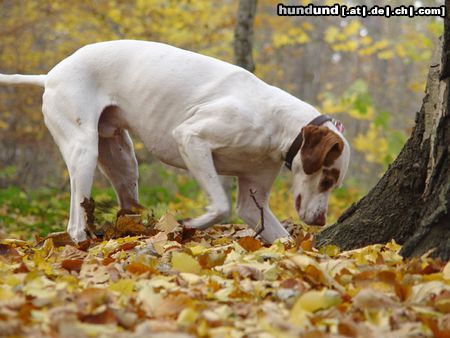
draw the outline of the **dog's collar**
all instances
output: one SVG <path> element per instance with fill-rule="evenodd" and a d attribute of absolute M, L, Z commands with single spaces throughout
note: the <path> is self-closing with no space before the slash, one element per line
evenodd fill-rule
<path fill-rule="evenodd" d="M 291 145 L 286 155 L 285 165 L 290 171 L 291 169 L 293 160 L 296 155 L 299 151 L 301 147 L 303 142 L 303 138 L 302 134 L 303 128 L 302 129 Z M 335 125 L 339 132 L 343 133 L 344 129 L 343 124 L 339 121 L 334 119 L 328 115 L 320 115 L 315 118 L 310 122 L 306 125 L 313 125 L 320 126 L 325 123 L 330 121 Z"/>

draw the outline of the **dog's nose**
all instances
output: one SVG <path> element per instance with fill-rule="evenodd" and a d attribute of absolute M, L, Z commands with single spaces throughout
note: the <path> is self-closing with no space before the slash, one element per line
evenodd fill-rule
<path fill-rule="evenodd" d="M 326 218 L 325 213 L 322 213 L 317 216 L 316 217 L 313 223 L 315 225 L 321 226 L 325 225 L 326 221 Z"/>

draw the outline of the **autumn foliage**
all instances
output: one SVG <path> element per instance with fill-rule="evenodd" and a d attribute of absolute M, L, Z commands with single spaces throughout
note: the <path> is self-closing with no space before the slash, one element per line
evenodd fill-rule
<path fill-rule="evenodd" d="M 2 239 L 0 245 L 0 328 L 3 335 L 17 336 L 88 337 L 186 337 L 391 337 L 422 336 L 449 337 L 450 287 L 450 266 L 425 256 L 405 261 L 398 253 L 400 246 L 393 242 L 345 252 L 333 246 L 315 249 L 313 236 L 297 225 L 287 224 L 294 237 L 293 242 L 279 241 L 269 246 L 254 238 L 254 232 L 243 225 L 218 225 L 206 231 L 187 231 L 168 213 L 158 221 L 148 218 L 143 220 L 135 215 L 118 217 L 108 240 L 94 239 L 75 245 L 64 233 L 29 241 Z M 128 232 L 135 236 L 114 238 Z M 147 235 L 136 235 L 141 230 Z"/>

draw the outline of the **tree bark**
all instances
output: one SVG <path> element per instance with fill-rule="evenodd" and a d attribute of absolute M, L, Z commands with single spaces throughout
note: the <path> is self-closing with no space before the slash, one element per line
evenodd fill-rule
<path fill-rule="evenodd" d="M 253 37 L 253 27 L 257 4 L 257 0 L 240 0 L 238 9 L 236 26 L 234 36 L 234 46 L 235 64 L 244 68 L 252 72 L 255 70 L 255 66 L 252 55 Z"/>
<path fill-rule="evenodd" d="M 376 243 L 383 243 L 394 239 L 403 246 L 401 254 L 408 257 L 420 255 L 432 249 L 434 250 L 432 254 L 446 260 L 450 259 L 450 119 L 449 111 L 450 101 L 449 91 L 450 71 L 450 22 L 448 10 L 445 22 L 444 38 L 440 40 L 440 45 L 434 55 L 429 71 L 425 95 L 421 109 L 416 116 L 416 123 L 411 135 L 398 157 L 373 189 L 363 198 L 344 212 L 335 224 L 321 232 L 317 238 L 318 245 L 334 244 L 346 250 Z M 450 0 L 446 0 L 447 8 L 450 8 Z"/>

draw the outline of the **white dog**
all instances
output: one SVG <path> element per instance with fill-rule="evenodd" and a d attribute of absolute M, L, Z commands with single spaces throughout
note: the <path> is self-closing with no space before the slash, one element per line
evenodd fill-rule
<path fill-rule="evenodd" d="M 207 195 L 210 202 L 206 213 L 185 223 L 186 227 L 204 229 L 220 220 L 230 209 L 229 201 L 219 179 L 219 175 L 237 176 L 239 193 L 237 207 L 239 216 L 253 228 L 261 221 L 261 213 L 250 194 L 252 189 L 255 199 L 263 209 L 264 225 L 261 235 L 267 243 L 289 235 L 269 209 L 269 195 L 272 185 L 284 162 L 292 168 L 295 205 L 301 219 L 310 224 L 324 225 L 330 189 L 341 183 L 348 167 L 350 152 L 348 143 L 331 120 L 306 103 L 275 87 L 268 85 L 246 70 L 219 60 L 159 43 L 127 40 L 91 44 L 82 48 L 58 64 L 46 75 L 0 75 L 0 84 L 30 84 L 44 87 L 43 110 L 45 122 L 60 150 L 69 171 L 71 186 L 70 216 L 67 231 L 75 242 L 86 240 L 86 215 L 80 203 L 90 196 L 96 162 L 115 188 L 121 208 L 131 209 L 138 204 L 138 167 L 129 131 L 139 137 L 148 149 L 164 163 L 189 170 Z"/>

